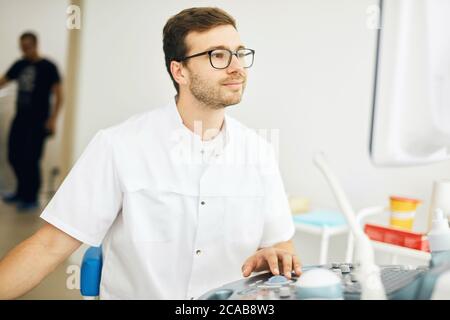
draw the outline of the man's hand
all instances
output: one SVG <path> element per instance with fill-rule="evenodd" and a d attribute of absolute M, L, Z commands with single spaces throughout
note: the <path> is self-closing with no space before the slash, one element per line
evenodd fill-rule
<path fill-rule="evenodd" d="M 0 89 L 4 86 L 9 82 L 9 79 L 5 76 L 7 75 L 0 77 Z"/>
<path fill-rule="evenodd" d="M 62 104 L 63 98 L 62 90 L 62 86 L 60 82 L 54 84 L 51 89 L 54 96 L 55 97 L 54 101 L 53 110 L 45 125 L 45 127 L 47 131 L 50 135 L 54 135 L 56 132 L 56 126 L 58 114 Z"/>
<path fill-rule="evenodd" d="M 299 259 L 293 252 L 293 247 L 291 242 L 290 242 L 276 245 L 272 247 L 264 248 L 260 249 L 253 255 L 246 260 L 242 267 L 243 276 L 248 277 L 253 272 L 257 272 L 266 270 L 270 270 L 275 275 L 279 275 L 281 269 L 281 272 L 286 278 L 291 279 L 291 273 L 293 270 L 298 277 L 301 273 L 301 264 Z M 291 248 L 286 248 L 286 245 L 292 247 L 292 250 L 288 250 Z"/>
<path fill-rule="evenodd" d="M 54 135 L 56 131 L 56 118 L 54 117 L 49 117 L 45 125 L 45 127 L 47 131 L 50 135 Z"/>

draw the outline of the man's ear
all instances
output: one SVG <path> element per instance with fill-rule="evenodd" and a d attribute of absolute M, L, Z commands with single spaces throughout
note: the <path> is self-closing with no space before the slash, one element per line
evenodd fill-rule
<path fill-rule="evenodd" d="M 173 77 L 176 82 L 181 86 L 181 85 L 185 85 L 187 84 L 187 80 L 186 73 L 187 72 L 186 68 L 184 68 L 181 62 L 173 61 L 171 61 L 170 66 L 170 70 Z"/>

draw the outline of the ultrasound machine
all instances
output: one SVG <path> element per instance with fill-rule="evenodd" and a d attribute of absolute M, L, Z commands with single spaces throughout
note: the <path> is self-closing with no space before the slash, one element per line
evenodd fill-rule
<path fill-rule="evenodd" d="M 354 263 L 333 263 L 324 265 L 306 266 L 302 267 L 302 274 L 298 277 L 293 273 L 291 279 L 281 275 L 273 275 L 269 272 L 259 273 L 249 278 L 236 281 L 210 291 L 202 295 L 199 300 L 294 300 L 317 299 L 351 300 L 370 299 L 409 300 L 450 299 L 450 237 L 447 237 L 448 243 L 442 244 L 445 249 L 432 253 L 432 258 L 429 266 L 389 265 L 377 266 L 374 262 L 374 253 L 368 238 L 356 224 L 356 219 L 347 199 L 335 177 L 328 166 L 323 154 L 317 154 L 314 161 L 324 174 L 332 188 L 341 208 L 346 215 L 356 240 L 355 247 L 357 255 Z"/>

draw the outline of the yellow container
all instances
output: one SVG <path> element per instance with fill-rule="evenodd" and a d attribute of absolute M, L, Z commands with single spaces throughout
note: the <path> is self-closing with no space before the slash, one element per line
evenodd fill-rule
<path fill-rule="evenodd" d="M 417 207 L 421 202 L 420 200 L 394 196 L 390 196 L 390 209 L 391 213 L 390 222 L 390 226 L 396 228 L 402 229 L 410 231 L 413 229 L 413 225 Z"/>

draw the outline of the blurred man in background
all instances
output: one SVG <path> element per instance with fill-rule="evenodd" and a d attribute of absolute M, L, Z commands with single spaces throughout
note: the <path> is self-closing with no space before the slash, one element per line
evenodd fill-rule
<path fill-rule="evenodd" d="M 16 204 L 19 210 L 31 210 L 38 207 L 38 194 L 41 184 L 40 161 L 46 138 L 55 134 L 56 123 L 62 100 L 61 79 L 57 68 L 55 64 L 39 55 L 38 50 L 38 38 L 32 31 L 21 34 L 19 42 L 23 57 L 14 63 L 0 80 L 0 88 L 12 80 L 17 81 L 18 89 L 16 104 L 16 113 L 10 131 L 8 145 L 8 159 L 13 169 L 17 182 L 16 192 L 6 195 L 3 199 L 5 203 Z M 53 103 L 51 100 L 53 94 Z"/>

